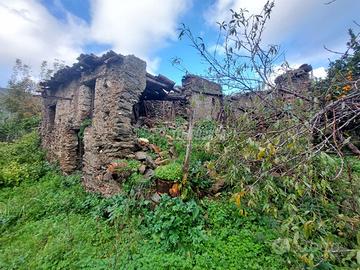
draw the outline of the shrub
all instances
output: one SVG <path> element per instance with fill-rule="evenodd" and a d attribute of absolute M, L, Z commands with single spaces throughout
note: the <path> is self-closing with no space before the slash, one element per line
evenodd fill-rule
<path fill-rule="evenodd" d="M 13 143 L 0 143 L 0 186 L 12 186 L 17 185 L 23 181 L 33 181 L 39 179 L 50 167 L 44 159 L 44 153 L 39 147 L 39 136 L 35 131 L 24 136 Z"/>
<path fill-rule="evenodd" d="M 36 116 L 20 119 L 13 117 L 9 116 L 5 119 L 0 119 L 0 141 L 13 141 L 30 132 L 38 127 L 40 122 L 40 117 Z"/>
<path fill-rule="evenodd" d="M 304 152 L 304 147 L 312 147 L 300 136 L 294 136 L 290 133 L 279 133 L 281 137 L 289 138 L 285 147 L 278 147 L 279 139 L 272 138 L 271 142 L 266 134 L 256 138 L 242 137 L 240 132 L 236 133 L 229 130 L 227 134 L 217 135 L 216 140 L 211 141 L 211 150 L 220 157 L 214 161 L 213 173 L 219 174 L 226 180 L 234 195 L 234 199 L 243 215 L 250 211 L 254 211 L 259 215 L 272 215 L 280 225 L 281 238 L 274 242 L 273 248 L 279 254 L 286 254 L 292 265 L 301 264 L 306 267 L 313 267 L 322 262 L 327 265 L 354 266 L 355 255 L 351 252 L 356 249 L 356 234 L 360 226 L 359 215 L 360 211 L 359 198 L 360 183 L 359 178 L 356 174 L 356 164 L 345 162 L 345 166 L 340 170 L 342 161 L 338 158 L 323 152 L 309 154 L 306 160 L 301 162 L 296 162 L 291 158 Z M 337 250 L 347 250 L 347 252 L 337 252 Z M 344 260 L 350 255 L 350 260 Z M 281 128 L 285 123 L 280 123 Z"/>
<path fill-rule="evenodd" d="M 204 226 L 205 222 L 203 210 L 197 204 L 194 200 L 186 202 L 183 201 L 179 198 L 171 198 L 167 195 L 163 195 L 159 204 L 153 212 L 149 212 L 145 219 L 145 225 L 144 230 L 148 235 L 152 235 L 153 239 L 158 243 L 161 243 L 165 249 L 173 249 L 179 246 L 185 245 L 189 245 L 202 242 L 205 238 Z"/>
<path fill-rule="evenodd" d="M 208 177 L 206 168 L 205 168 L 203 163 L 199 160 L 194 160 L 190 165 L 190 181 L 193 187 L 203 190 L 210 188 L 212 184 L 212 180 Z"/>

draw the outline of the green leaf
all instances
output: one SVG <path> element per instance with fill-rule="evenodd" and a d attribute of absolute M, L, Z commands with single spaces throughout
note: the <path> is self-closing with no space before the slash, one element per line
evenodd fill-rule
<path fill-rule="evenodd" d="M 288 238 L 279 238 L 275 240 L 272 245 L 272 248 L 275 253 L 279 255 L 282 255 L 290 251 L 290 242 Z"/>

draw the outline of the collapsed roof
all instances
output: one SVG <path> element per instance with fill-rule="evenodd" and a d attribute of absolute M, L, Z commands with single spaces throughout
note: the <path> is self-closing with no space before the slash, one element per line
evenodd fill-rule
<path fill-rule="evenodd" d="M 216 96 L 222 96 L 222 90 L 220 85 L 209 81 L 199 76 L 189 74 L 185 76 L 182 81 L 183 85 L 182 87 L 175 86 L 175 82 L 165 76 L 160 74 L 156 76 L 146 72 L 146 87 L 140 99 L 151 100 L 184 100 L 189 92 L 193 92 Z M 78 62 L 64 68 L 58 71 L 48 80 L 40 83 L 41 89 L 49 91 L 42 91 L 42 95 L 45 99 L 49 95 L 49 92 L 55 91 L 60 87 L 80 78 L 84 79 L 84 84 L 88 84 L 90 82 L 94 83 L 94 80 L 98 74 L 95 70 L 102 66 L 108 66 L 113 63 L 122 63 L 124 60 L 124 56 L 113 51 L 110 51 L 101 56 L 97 56 L 93 54 L 82 54 L 77 58 Z"/>
<path fill-rule="evenodd" d="M 71 67 L 67 66 L 62 69 L 58 71 L 48 80 L 40 83 L 42 89 L 51 89 L 49 90 L 57 89 L 58 87 L 71 81 L 80 78 L 83 74 L 88 75 L 95 71 L 99 66 L 106 65 L 116 62 L 122 62 L 124 57 L 123 55 L 115 53 L 114 51 L 110 51 L 105 54 L 101 56 L 97 56 L 93 54 L 82 54 L 77 58 L 78 62 L 73 64 Z M 162 75 L 155 76 L 147 72 L 146 76 L 146 80 L 147 88 L 150 88 L 160 93 L 162 90 L 169 91 L 174 90 L 175 82 Z"/>

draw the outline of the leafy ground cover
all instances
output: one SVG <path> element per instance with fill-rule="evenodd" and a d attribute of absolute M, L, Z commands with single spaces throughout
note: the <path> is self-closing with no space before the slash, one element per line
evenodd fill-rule
<path fill-rule="evenodd" d="M 274 230 L 258 222 L 239 216 L 237 209 L 225 201 L 202 201 L 198 204 L 194 201 L 184 202 L 179 199 L 164 198 L 154 212 L 143 201 L 143 210 L 135 210 L 139 202 L 120 196 L 110 199 L 105 199 L 85 193 L 80 185 L 78 176 L 63 177 L 56 172 L 51 171 L 41 178 L 31 182 L 24 182 L 20 186 L 2 189 L 0 193 L 1 209 L 0 268 L 5 269 L 165 269 L 285 269 L 283 258 L 271 252 L 271 242 L 277 235 Z"/>
<path fill-rule="evenodd" d="M 86 194 L 80 183 L 80 175 L 62 176 L 58 170 L 45 162 L 43 153 L 38 149 L 39 143 L 37 134 L 33 132 L 12 143 L 4 143 L 0 144 L 1 160 L 1 176 L 4 180 L 4 168 L 15 162 L 19 169 L 3 181 L 0 191 L 0 269 L 206 269 L 287 269 L 285 258 L 272 252 L 271 243 L 279 236 L 273 221 L 256 215 L 249 217 L 241 216 L 236 205 L 225 198 L 215 200 L 205 199 L 199 200 L 191 199 L 185 200 L 164 196 L 156 208 L 150 201 L 136 199 L 127 193 L 110 198 L 102 198 L 95 194 Z M 41 168 L 33 171 L 27 171 L 32 166 Z"/>
<path fill-rule="evenodd" d="M 131 166 L 130 176 L 123 184 L 123 193 L 111 198 L 103 198 L 95 194 L 87 194 L 81 186 L 80 175 L 62 176 L 56 166 L 48 164 L 44 159 L 44 154 L 39 147 L 39 137 L 36 131 L 30 132 L 14 142 L 4 142 L 0 144 L 0 269 L 214 269 L 303 269 L 308 267 L 314 269 L 356 269 L 359 235 L 357 228 L 356 188 L 359 184 L 360 162 L 354 158 L 346 159 L 346 168 L 344 176 L 336 181 L 330 179 L 339 163 L 336 158 L 325 154 L 318 155 L 314 161 L 316 168 L 315 177 L 307 184 L 318 190 L 319 197 L 311 197 L 303 183 L 284 178 L 269 178 L 262 186 L 263 192 L 257 191 L 258 201 L 256 205 L 250 204 L 252 197 L 241 191 L 241 182 L 234 182 L 237 177 L 246 177 L 247 181 L 251 181 L 250 169 L 240 166 L 221 171 L 216 167 L 232 160 L 219 158 L 216 146 L 209 152 L 209 141 L 202 138 L 210 135 L 210 142 L 214 144 L 217 140 L 211 123 L 201 123 L 195 127 L 195 133 L 202 134 L 193 138 L 194 151 L 190 162 L 190 184 L 180 197 L 174 198 L 164 195 L 157 205 L 145 196 L 139 196 L 139 191 L 151 188 L 154 179 L 146 180 L 136 170 L 139 162 L 131 160 L 121 160 Z M 158 169 L 155 174 L 166 178 L 175 173 L 181 177 L 181 173 L 172 167 L 178 168 L 184 157 L 185 141 L 181 136 L 182 123 L 173 128 L 161 127 L 150 131 L 143 129 L 137 131 L 139 136 L 147 138 L 164 151 L 175 145 L 177 158 L 173 162 Z M 265 151 L 254 142 L 246 141 L 238 154 L 257 156 L 264 151 L 264 162 L 268 162 L 273 147 L 267 145 Z M 222 176 L 226 181 L 221 193 L 214 197 L 205 192 Z M 164 134 L 177 138 L 170 144 Z M 316 257 L 329 259 L 315 263 Z M 333 251 L 345 254 L 334 256 Z"/>
<path fill-rule="evenodd" d="M 126 164 L 128 178 L 123 181 L 123 192 L 111 198 L 103 198 L 96 194 L 86 193 L 81 186 L 80 175 L 62 176 L 56 166 L 47 163 L 39 146 L 39 137 L 36 131 L 30 131 L 14 142 L 0 142 L 0 269 L 7 269 L 331 269 L 356 269 L 358 263 L 360 235 L 358 229 L 358 190 L 360 175 L 360 161 L 355 158 L 346 158 L 342 177 L 332 180 L 340 161 L 335 157 L 321 152 L 313 158 L 312 167 L 303 167 L 301 179 L 265 174 L 252 194 L 244 190 L 244 185 L 257 181 L 251 173 L 257 163 L 266 168 L 271 168 L 276 152 L 273 145 L 261 141 L 243 140 L 237 135 L 236 139 L 222 135 L 215 134 L 215 125 L 209 121 L 197 124 L 194 129 L 193 152 L 191 157 L 189 184 L 179 197 L 172 198 L 164 194 L 157 205 L 141 193 L 152 188 L 155 179 L 146 179 L 135 169 L 141 164 L 134 160 L 120 160 L 116 162 Z M 173 146 L 176 158 L 155 170 L 154 178 L 170 180 L 181 180 L 181 165 L 184 159 L 186 142 L 183 131 L 183 122 L 177 121 L 176 127 L 161 126 L 151 130 L 139 129 L 137 134 L 168 152 Z M 224 180 L 220 191 L 216 195 L 209 191 L 220 180 Z M 222 155 L 224 148 L 230 149 L 235 155 Z M 256 160 L 255 165 L 248 166 L 247 159 Z"/>

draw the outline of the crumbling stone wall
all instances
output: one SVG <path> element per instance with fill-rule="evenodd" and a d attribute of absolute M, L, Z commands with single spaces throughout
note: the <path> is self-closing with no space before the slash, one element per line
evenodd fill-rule
<path fill-rule="evenodd" d="M 135 56 L 122 56 L 110 51 L 100 57 L 93 55 L 80 55 L 78 63 L 60 70 L 49 80 L 41 84 L 43 88 L 42 96 L 43 100 L 42 145 L 47 151 L 48 159 L 59 163 L 63 173 L 70 173 L 78 169 L 83 172 L 83 183 L 87 190 L 101 193 L 106 196 L 119 192 L 120 185 L 108 170 L 108 166 L 115 160 L 130 157 L 136 150 L 137 142 L 133 129 L 140 112 L 140 106 L 145 104 L 148 117 L 168 121 L 174 120 L 176 116 L 187 116 L 187 107 L 192 105 L 195 119 L 217 119 L 222 107 L 222 95 L 220 86 L 196 76 L 186 76 L 183 87 L 174 88 L 175 83 L 161 75 L 156 76 L 146 73 L 146 63 Z"/>
<path fill-rule="evenodd" d="M 188 101 L 184 100 L 176 100 L 172 102 L 174 103 L 173 104 L 176 118 L 177 117 L 181 117 L 185 119 L 187 119 L 188 115 L 187 114 L 187 108 L 189 105 Z"/>
<path fill-rule="evenodd" d="M 47 149 L 47 155 L 49 160 L 59 162 L 61 169 L 66 173 L 70 173 L 79 168 L 78 157 L 78 152 L 79 142 L 77 132 L 81 123 L 86 117 L 90 109 L 87 90 L 85 87 L 80 87 L 80 81 L 79 79 L 59 87 L 56 92 L 49 93 L 47 98 L 44 99 L 42 129 L 41 127 L 42 139 L 42 144 L 45 149 Z"/>
<path fill-rule="evenodd" d="M 310 73 L 312 69 L 311 65 L 303 64 L 297 69 L 286 72 L 275 79 L 276 88 L 269 90 L 255 91 L 243 93 L 239 93 L 226 97 L 224 104 L 225 110 L 229 112 L 227 116 L 228 118 L 235 117 L 240 114 L 252 109 L 254 107 L 254 103 L 262 103 L 265 107 L 273 101 L 271 100 L 279 98 L 283 99 L 289 104 L 299 97 L 303 97 L 311 99 L 310 84 L 311 86 Z"/>
<path fill-rule="evenodd" d="M 193 112 L 193 118 L 195 122 L 201 119 L 214 120 L 219 120 L 221 114 L 223 109 L 223 97 L 221 87 L 219 84 L 212 82 L 198 76 L 192 75 L 186 75 L 182 81 L 185 94 L 189 97 L 189 102 Z"/>
<path fill-rule="evenodd" d="M 123 158 L 133 152 L 136 141 L 131 123 L 133 105 L 138 102 L 138 99 L 145 87 L 146 83 L 146 63 L 138 58 L 131 56 L 124 57 L 123 62 L 106 69 L 104 76 L 96 80 L 95 94 L 94 113 L 91 126 L 85 129 L 84 140 L 83 177 L 86 188 L 91 191 L 99 191 L 104 194 L 113 194 L 118 191 L 119 186 L 106 171 L 106 166 L 116 159 Z"/>
<path fill-rule="evenodd" d="M 173 121 L 175 118 L 175 107 L 173 101 L 165 100 L 145 100 L 144 102 L 144 106 L 147 116 L 147 117 L 160 120 L 167 121 Z"/>
<path fill-rule="evenodd" d="M 310 81 L 310 74 L 309 74 L 312 70 L 312 66 L 307 64 L 303 64 L 297 69 L 288 71 L 281 75 L 276 78 L 275 82 L 278 92 L 283 98 L 291 100 L 296 98 L 296 96 L 290 93 L 295 93 L 304 96 L 309 96 L 309 90 L 311 82 Z"/>
<path fill-rule="evenodd" d="M 268 98 L 267 96 L 267 92 L 257 92 L 253 92 L 241 93 L 232 95 L 226 97 L 224 102 L 225 106 L 225 109 L 228 113 L 227 117 L 235 117 L 235 119 L 238 115 L 243 113 L 254 107 L 254 102 L 261 102 L 262 97 L 263 98 Z"/>
<path fill-rule="evenodd" d="M 58 162 L 63 172 L 70 173 L 77 169 L 82 169 L 85 188 L 94 191 L 99 191 L 105 194 L 112 194 L 118 189 L 118 185 L 111 179 L 105 177 L 106 167 L 112 160 L 125 157 L 133 151 L 135 138 L 131 125 L 132 109 L 145 87 L 146 75 L 146 63 L 133 56 L 125 56 L 109 54 L 88 72 L 74 73 L 73 69 L 64 70 L 65 75 L 58 75 L 44 85 L 43 98 L 43 118 L 41 131 L 42 137 L 42 146 L 47 150 L 48 160 Z M 91 125 L 85 128 L 83 138 L 78 135 L 84 119 L 91 119 Z M 95 61 L 99 59 L 94 56 Z M 69 81 L 65 78 L 71 77 Z"/>
<path fill-rule="evenodd" d="M 222 101 L 220 97 L 216 96 L 206 95 L 198 93 L 194 93 L 191 97 L 191 101 L 190 101 L 193 112 L 194 121 L 202 120 L 206 119 L 207 120 L 219 120 L 222 109 Z"/>

